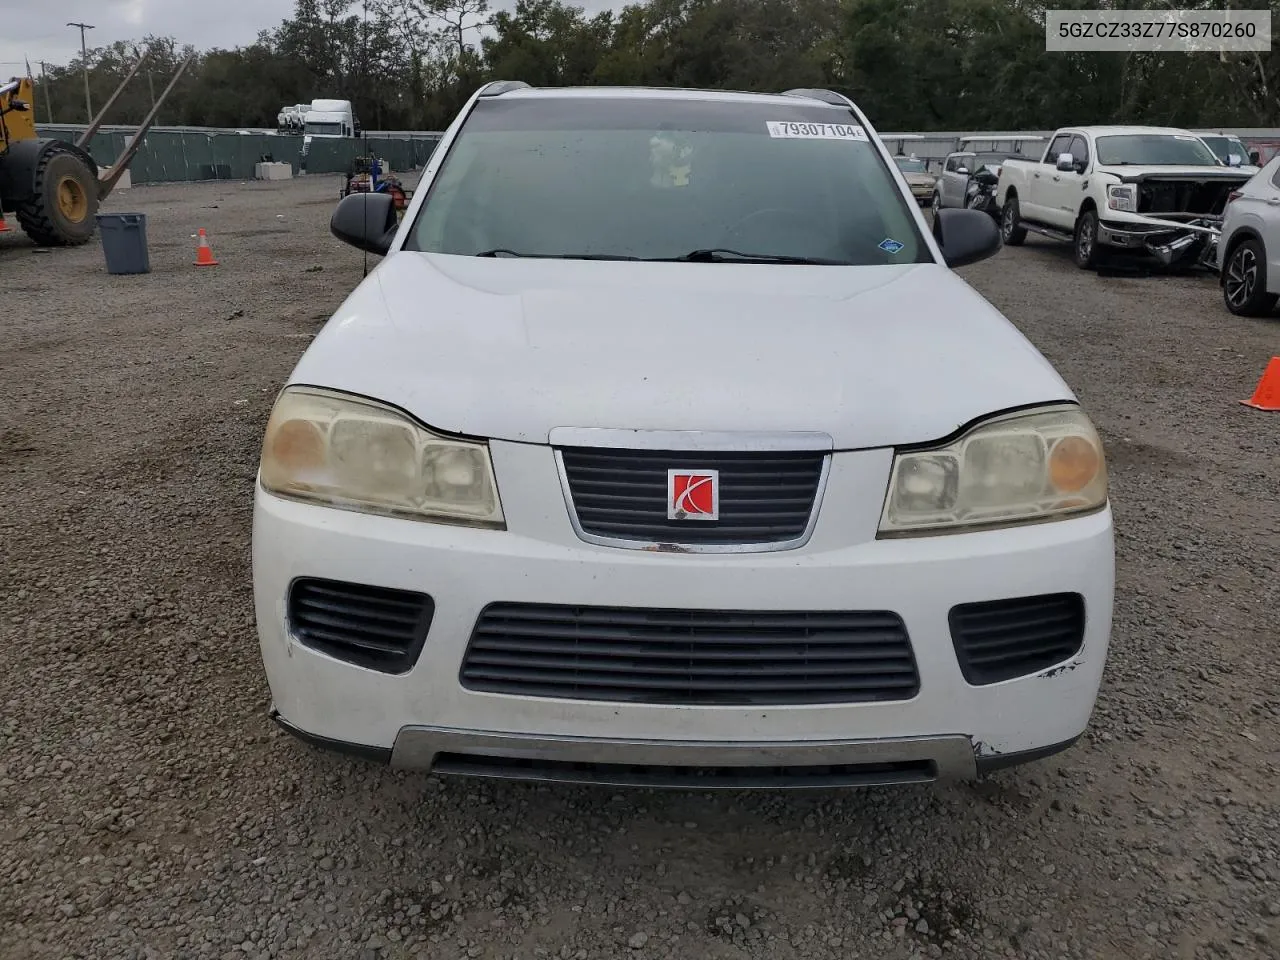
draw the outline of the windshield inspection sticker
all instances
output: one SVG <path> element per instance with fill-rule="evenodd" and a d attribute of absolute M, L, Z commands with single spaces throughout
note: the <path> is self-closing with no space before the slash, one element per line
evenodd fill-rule
<path fill-rule="evenodd" d="M 895 254 L 901 251 L 905 245 L 891 238 L 886 238 L 879 243 L 878 247 L 890 254 Z"/>
<path fill-rule="evenodd" d="M 865 129 L 857 125 L 778 121 L 768 121 L 766 125 L 771 138 L 827 139 L 862 141 L 869 141 Z"/>

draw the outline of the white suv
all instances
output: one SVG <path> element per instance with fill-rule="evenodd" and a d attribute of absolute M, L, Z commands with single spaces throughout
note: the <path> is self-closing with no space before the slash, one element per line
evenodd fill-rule
<path fill-rule="evenodd" d="M 1226 307 L 1233 313 L 1245 316 L 1262 316 L 1271 312 L 1280 298 L 1280 154 L 1273 158 L 1241 189 L 1232 193 L 1226 209 L 1219 244 L 1220 281 Z"/>
<path fill-rule="evenodd" d="M 996 252 L 1000 239 L 990 215 L 942 209 L 931 233 L 891 156 L 853 103 L 827 90 L 770 95 L 657 89 L 538 89 L 509 81 L 483 87 L 446 132 L 401 223 L 388 196 L 347 197 L 332 215 L 335 235 L 384 256 L 307 349 L 277 400 L 267 428 L 256 496 L 253 551 L 257 620 L 275 719 L 303 739 L 399 765 L 472 775 L 677 786 L 831 786 L 966 778 L 1065 748 L 1087 727 L 1107 656 L 1114 588 L 1112 521 L 1100 438 L 1065 384 L 1014 327 L 949 268 Z"/>

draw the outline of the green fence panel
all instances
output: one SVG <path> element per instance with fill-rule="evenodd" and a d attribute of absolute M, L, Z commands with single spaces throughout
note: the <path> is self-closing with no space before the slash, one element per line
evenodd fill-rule
<path fill-rule="evenodd" d="M 178 143 L 178 134 L 149 133 L 144 139 L 142 145 L 130 164 L 130 174 L 132 182 L 137 183 L 163 182 L 170 179 L 185 179 L 185 166 Z M 121 150 L 127 141 L 118 144 Z"/>
<path fill-rule="evenodd" d="M 204 181 L 229 179 L 230 172 L 224 164 L 220 164 L 214 150 L 215 134 L 184 134 L 182 143 L 188 174 L 187 179 Z"/>
<path fill-rule="evenodd" d="M 255 135 L 224 134 L 212 136 L 211 141 L 217 179 L 252 179 L 254 175 L 254 167 L 265 150 L 263 143 L 265 136 Z"/>
<path fill-rule="evenodd" d="M 439 138 L 401 137 L 368 138 L 369 152 L 385 159 L 393 171 L 408 172 L 423 167 L 431 155 Z"/>
<path fill-rule="evenodd" d="M 130 176 L 133 183 L 146 183 L 163 182 L 172 178 L 185 179 L 186 170 L 181 151 L 177 146 L 177 136 L 172 134 L 149 133 L 130 164 Z"/>
<path fill-rule="evenodd" d="M 253 178 L 256 164 L 266 155 L 278 162 L 290 162 L 295 175 L 302 171 L 302 137 L 255 134 L 208 133 L 152 130 L 129 165 L 133 183 L 151 183 Z M 393 172 L 408 172 L 425 166 L 440 139 L 436 136 L 409 137 L 313 138 L 305 165 L 308 173 L 346 173 L 355 157 L 372 154 L 385 160 Z M 87 148 L 100 167 L 109 167 L 122 152 L 132 134 L 100 131 L 91 138 Z M 60 125 L 39 126 L 40 135 L 75 142 L 81 133 L 76 128 Z"/>
<path fill-rule="evenodd" d="M 367 141 L 367 153 L 385 161 L 392 171 L 402 171 L 408 169 L 407 156 L 404 147 L 404 141 L 391 138 L 372 138 Z"/>
<path fill-rule="evenodd" d="M 128 140 L 125 135 L 117 133 L 103 133 L 99 132 L 92 136 L 86 148 L 99 167 L 109 167 L 121 153 Z M 75 143 L 75 137 L 68 142 Z"/>
<path fill-rule="evenodd" d="M 440 141 L 439 137 L 432 138 L 415 138 L 412 142 L 414 155 L 415 165 L 420 167 L 425 166 L 433 154 L 436 147 Z"/>
<path fill-rule="evenodd" d="M 212 179 L 222 180 L 229 179 L 240 179 L 244 177 L 241 138 L 235 135 L 214 135 L 209 137 L 209 143 L 212 159 Z"/>
<path fill-rule="evenodd" d="M 268 143 L 264 152 L 270 154 L 275 162 L 287 162 L 291 164 L 295 177 L 301 170 L 302 136 L 266 136 Z"/>
<path fill-rule="evenodd" d="M 309 145 L 306 160 L 306 172 L 310 174 L 315 173 L 332 173 L 347 172 L 353 159 L 362 153 L 362 141 L 355 138 L 317 138 L 312 139 Z"/>
<path fill-rule="evenodd" d="M 135 156 L 130 166 L 131 177 L 135 183 L 153 183 L 188 179 L 182 134 L 150 132 L 143 142 L 143 146 Z"/>

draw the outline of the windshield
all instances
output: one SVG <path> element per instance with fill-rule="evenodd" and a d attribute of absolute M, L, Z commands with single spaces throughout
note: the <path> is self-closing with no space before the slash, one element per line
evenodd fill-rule
<path fill-rule="evenodd" d="M 926 164 L 919 159 L 903 157 L 894 157 L 895 162 L 900 169 L 905 173 L 923 173 L 927 172 Z"/>
<path fill-rule="evenodd" d="M 339 122 L 307 122 L 305 125 L 305 133 L 316 135 L 329 135 L 340 136 L 342 133 L 342 124 Z"/>
<path fill-rule="evenodd" d="M 542 97 L 480 100 L 451 147 L 412 228 L 406 249 L 461 255 L 511 255 L 586 258 L 679 259 L 695 251 L 725 250 L 770 257 L 801 258 L 841 264 L 898 264 L 933 261 L 913 215 L 882 158 L 848 110 L 797 99 L 795 103 L 659 98 Z"/>
<path fill-rule="evenodd" d="M 1097 158 L 1099 163 L 1105 165 L 1168 165 L 1191 166 L 1219 166 L 1217 158 L 1197 137 L 1188 135 L 1152 134 L 1135 134 L 1131 135 L 1114 135 L 1098 137 L 1096 141 Z"/>
<path fill-rule="evenodd" d="M 1249 152 L 1241 140 L 1235 137 L 1221 136 L 1203 136 L 1202 139 L 1224 164 L 1228 161 L 1229 156 L 1233 154 L 1240 158 L 1242 164 L 1248 162 Z"/>

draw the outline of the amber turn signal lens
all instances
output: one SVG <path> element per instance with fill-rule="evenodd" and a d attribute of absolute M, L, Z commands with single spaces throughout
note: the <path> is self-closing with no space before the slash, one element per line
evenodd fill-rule
<path fill-rule="evenodd" d="M 1094 445 L 1082 437 L 1070 436 L 1062 439 L 1055 444 L 1051 452 L 1049 462 L 1049 474 L 1052 485 L 1058 492 L 1069 493 L 1081 491 L 1092 482 L 1097 475 L 1100 467 L 1100 456 Z"/>

